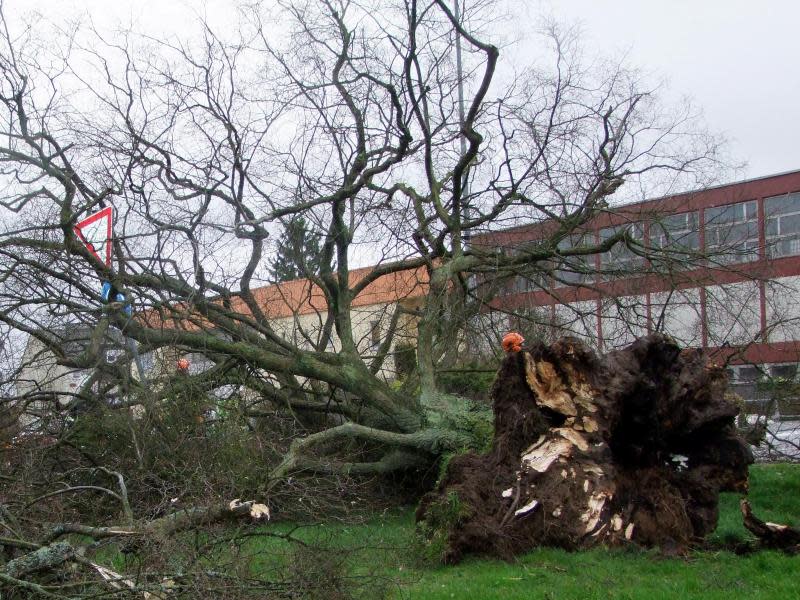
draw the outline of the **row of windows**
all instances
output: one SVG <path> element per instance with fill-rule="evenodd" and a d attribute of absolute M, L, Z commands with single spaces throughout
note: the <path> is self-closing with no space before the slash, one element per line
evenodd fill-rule
<path fill-rule="evenodd" d="M 732 383 L 749 383 L 761 381 L 768 379 L 778 379 L 795 380 L 798 373 L 798 363 L 787 363 L 789 364 L 755 365 L 743 365 L 731 366 L 727 368 L 729 378 Z"/>
<path fill-rule="evenodd" d="M 757 259 L 759 242 L 757 201 L 750 201 L 704 210 L 705 249 L 712 260 L 723 263 L 744 262 Z M 766 199 L 765 203 L 767 254 L 769 258 L 800 255 L 800 192 Z M 652 248 L 684 252 L 700 250 L 700 222 L 698 210 L 666 216 L 651 224 L 649 230 L 650 243 Z M 619 244 L 610 251 L 601 256 L 601 266 L 618 270 L 634 270 L 644 264 L 644 258 L 638 255 L 623 244 Z M 640 222 L 627 226 L 629 237 L 635 242 L 644 243 L 644 227 Z M 622 226 L 601 229 L 600 240 L 605 240 L 618 233 Z"/>
<path fill-rule="evenodd" d="M 757 260 L 759 244 L 757 201 L 748 201 L 704 210 L 703 224 L 705 239 L 705 251 L 713 263 L 738 263 Z M 766 252 L 769 258 L 800 255 L 800 192 L 765 199 L 765 232 L 767 244 Z M 680 260 L 681 253 L 700 251 L 700 219 L 698 210 L 665 216 L 650 224 L 649 237 L 651 247 L 671 251 L 676 254 L 666 255 L 665 260 Z M 593 256 L 572 256 L 563 258 L 560 264 L 554 266 L 555 286 L 589 283 L 594 279 L 595 265 Z M 621 242 L 608 251 L 600 256 L 601 268 L 607 272 L 607 278 L 624 271 L 635 271 L 644 266 L 645 258 Z M 601 243 L 627 228 L 627 236 L 636 244 L 644 245 L 644 227 L 641 222 L 600 229 L 599 236 Z M 510 286 L 509 293 L 539 290 L 547 285 L 538 277 L 519 276 Z M 560 250 L 595 244 L 594 232 L 570 235 L 559 243 Z"/>

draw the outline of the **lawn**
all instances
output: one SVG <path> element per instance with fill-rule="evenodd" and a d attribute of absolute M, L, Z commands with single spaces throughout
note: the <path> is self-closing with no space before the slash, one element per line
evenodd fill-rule
<path fill-rule="evenodd" d="M 363 525 L 310 527 L 295 533 L 304 540 L 329 547 L 332 555 L 347 563 L 349 572 L 364 581 L 378 578 L 391 598 L 418 598 L 441 599 L 459 598 L 514 599 L 546 598 L 561 599 L 638 599 L 685 598 L 726 599 L 745 597 L 749 600 L 773 598 L 800 598 L 800 557 L 789 557 L 777 552 L 765 551 L 739 556 L 725 548 L 751 538 L 742 525 L 738 507 L 738 495 L 728 493 L 722 498 L 720 525 L 708 541 L 708 547 L 685 558 L 665 558 L 653 551 L 599 549 L 572 553 L 554 549 L 539 549 L 522 556 L 512 563 L 477 557 L 469 558 L 459 565 L 446 567 L 427 564 L 420 558 L 419 546 L 415 546 L 413 513 L 411 509 L 383 515 Z M 800 525 L 800 465 L 775 464 L 752 467 L 750 500 L 757 515 L 766 520 Z M 275 550 L 275 540 L 258 542 Z M 286 531 L 286 525 L 275 525 L 274 531 Z M 280 560 L 275 553 L 264 553 L 272 560 Z M 377 589 L 366 587 L 365 595 L 374 594 Z M 261 563 L 266 569 L 276 564 Z"/>
<path fill-rule="evenodd" d="M 338 598 L 448 599 L 455 598 L 502 599 L 631 599 L 654 600 L 675 598 L 732 599 L 800 599 L 800 556 L 790 557 L 777 552 L 761 551 L 739 556 L 729 549 L 753 537 L 742 527 L 738 505 L 739 495 L 727 494 L 722 497 L 720 525 L 704 546 L 685 558 L 665 558 L 655 551 L 623 549 L 570 552 L 546 548 L 529 552 L 511 563 L 480 557 L 470 557 L 457 566 L 442 566 L 425 559 L 416 537 L 412 507 L 390 511 L 357 525 L 327 523 L 298 527 L 285 523 L 271 523 L 260 530 L 261 535 L 234 546 L 216 545 L 217 551 L 206 554 L 209 564 L 249 565 L 250 577 L 277 582 L 277 589 L 289 590 L 301 597 L 333 599 Z M 777 464 L 752 467 L 750 500 L 757 515 L 766 520 L 800 526 L 800 465 Z M 275 537 L 289 533 L 309 547 Z M 128 573 L 131 565 L 115 564 Z"/>

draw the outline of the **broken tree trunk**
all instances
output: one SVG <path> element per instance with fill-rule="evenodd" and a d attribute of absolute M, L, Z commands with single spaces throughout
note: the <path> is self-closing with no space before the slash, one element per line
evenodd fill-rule
<path fill-rule="evenodd" d="M 792 527 L 788 525 L 766 522 L 755 516 L 748 501 L 742 498 L 740 505 L 744 526 L 759 539 L 761 545 L 767 548 L 782 550 L 789 554 L 800 554 L 800 529 Z"/>
<path fill-rule="evenodd" d="M 68 561 L 74 556 L 75 552 L 74 548 L 67 542 L 58 542 L 51 545 L 45 546 L 23 556 L 9 561 L 0 572 L 16 579 L 33 572 L 50 570 Z"/>
<path fill-rule="evenodd" d="M 64 535 L 75 534 L 91 537 L 97 540 L 116 537 L 163 535 L 171 535 L 181 531 L 193 529 L 214 523 L 250 516 L 255 521 L 270 520 L 270 511 L 266 505 L 252 501 L 242 501 L 237 498 L 228 503 L 206 507 L 187 508 L 153 520 L 122 526 L 99 527 L 68 523 L 56 525 L 45 540 L 47 544 Z"/>
<path fill-rule="evenodd" d="M 543 344 L 509 355 L 501 366 L 492 390 L 495 434 L 491 451 L 483 456 L 468 454 L 453 458 L 437 489 L 423 498 L 416 516 L 426 533 L 441 544 L 442 559 L 457 562 L 465 553 L 480 552 L 508 558 L 538 545 L 577 548 L 600 544 L 613 545 L 629 542 L 681 551 L 716 528 L 719 491 L 747 490 L 748 465 L 754 460 L 747 444 L 738 436 L 733 422 L 739 409 L 725 398 L 726 378 L 722 369 L 707 365 L 700 351 L 683 351 L 667 337 L 656 334 L 640 339 L 627 348 L 599 357 L 577 339 L 565 338 L 548 347 Z"/>

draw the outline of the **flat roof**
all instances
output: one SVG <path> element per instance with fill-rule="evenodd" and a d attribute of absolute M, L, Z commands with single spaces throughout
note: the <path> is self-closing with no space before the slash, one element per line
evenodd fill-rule
<path fill-rule="evenodd" d="M 659 208 L 666 213 L 677 214 L 702 207 L 708 208 L 752 200 L 761 197 L 775 196 L 800 191 L 800 170 L 794 170 L 732 182 L 611 206 L 595 215 L 585 224 L 586 231 L 618 224 L 627 217 L 638 217 L 637 210 L 647 207 Z M 486 230 L 472 235 L 472 239 L 480 242 L 496 236 L 546 228 L 553 225 L 553 219 L 544 219 L 540 221 L 526 223 L 501 229 Z M 732 198 L 728 195 L 731 190 L 741 190 L 741 196 Z"/>

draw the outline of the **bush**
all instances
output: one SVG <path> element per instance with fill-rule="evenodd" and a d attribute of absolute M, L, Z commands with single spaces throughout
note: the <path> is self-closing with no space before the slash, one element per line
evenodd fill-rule
<path fill-rule="evenodd" d="M 445 392 L 470 398 L 476 400 L 488 401 L 489 392 L 496 375 L 496 365 L 473 363 L 457 369 L 437 373 L 437 384 Z"/>
<path fill-rule="evenodd" d="M 243 496 L 254 496 L 262 486 L 266 470 L 265 465 L 276 464 L 279 458 L 279 449 L 260 445 L 257 438 L 248 429 L 246 420 L 234 410 L 203 393 L 194 394 L 182 391 L 147 409 L 134 412 L 124 409 L 105 407 L 77 415 L 66 436 L 69 445 L 76 450 L 91 464 L 99 464 L 124 474 L 131 502 L 138 516 L 163 514 L 179 507 L 194 504 L 202 505 Z M 79 478 L 86 474 L 78 471 Z"/>

